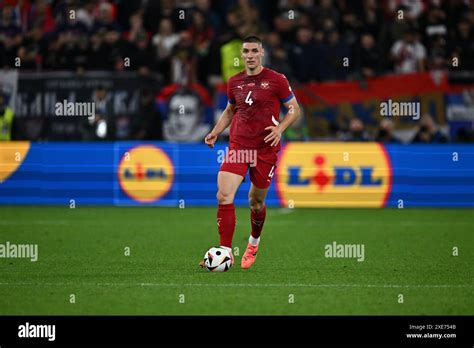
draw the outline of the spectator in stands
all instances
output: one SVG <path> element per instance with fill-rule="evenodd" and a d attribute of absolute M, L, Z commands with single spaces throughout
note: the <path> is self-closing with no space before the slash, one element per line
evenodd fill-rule
<path fill-rule="evenodd" d="M 172 22 L 169 18 L 163 18 L 159 24 L 158 33 L 153 36 L 152 42 L 156 49 L 157 57 L 160 60 L 169 59 L 173 50 L 174 46 L 179 42 L 180 38 L 179 34 L 175 33 Z"/>
<path fill-rule="evenodd" d="M 90 41 L 88 55 L 88 64 L 90 70 L 103 70 L 110 69 L 110 65 L 106 58 L 109 53 L 106 47 L 103 42 L 105 33 L 101 32 L 92 33 L 90 37 Z"/>
<path fill-rule="evenodd" d="M 125 44 L 121 37 L 120 33 L 114 30 L 104 32 L 103 41 L 104 51 L 108 53 L 101 59 L 105 58 L 106 66 L 106 70 L 112 70 L 117 69 L 117 61 L 119 64 L 119 66 L 122 66 L 126 55 L 125 48 Z"/>
<path fill-rule="evenodd" d="M 117 5 L 116 10 L 116 19 L 121 28 L 124 32 L 129 31 L 131 28 L 132 17 L 136 15 L 140 16 L 144 23 L 145 7 L 146 1 L 116 1 Z M 156 12 L 153 12 L 155 19 L 156 21 Z M 142 24 L 143 28 L 144 26 L 143 22 Z"/>
<path fill-rule="evenodd" d="M 42 65 L 42 59 L 44 52 L 44 43 L 42 29 L 40 25 L 33 27 L 31 31 L 25 35 L 21 45 L 18 51 L 18 57 L 21 61 L 21 69 L 37 70 L 41 69 Z"/>
<path fill-rule="evenodd" d="M 383 32 L 383 20 L 384 20 L 382 11 L 377 0 L 363 0 L 363 7 L 361 10 L 360 17 L 363 23 L 364 31 L 371 34 L 374 38 L 376 42 L 379 42 L 380 37 Z"/>
<path fill-rule="evenodd" d="M 148 6 L 153 8 L 154 5 L 151 3 L 158 3 L 158 7 L 156 12 L 152 12 L 152 18 L 150 18 L 156 26 L 156 19 L 162 19 L 166 18 L 172 20 L 172 25 L 176 32 L 180 32 L 186 29 L 189 23 L 190 16 L 191 10 L 191 3 L 181 6 L 180 2 L 175 0 L 162 0 L 158 1 L 150 1 Z"/>
<path fill-rule="evenodd" d="M 446 143 L 448 140 L 446 136 L 441 132 L 436 124 L 433 119 L 431 115 L 425 114 L 420 121 L 417 133 L 415 135 L 411 143 L 425 143 L 429 144 L 436 143 Z"/>
<path fill-rule="evenodd" d="M 349 142 L 355 141 L 364 142 L 369 141 L 369 137 L 365 129 L 364 123 L 359 119 L 357 118 L 352 118 L 350 121 L 349 126 L 349 130 L 344 134 L 344 138 L 342 138 L 346 141 L 351 141 Z"/>
<path fill-rule="evenodd" d="M 457 130 L 456 135 L 455 142 L 458 143 L 474 143 L 474 130 L 464 127 L 462 127 Z"/>
<path fill-rule="evenodd" d="M 288 61 L 288 56 L 287 51 L 284 47 L 281 41 L 279 34 L 276 32 L 270 32 L 267 36 L 264 42 L 264 48 L 266 53 L 264 57 L 264 65 L 281 73 L 285 75 L 291 82 L 294 78 L 292 69 Z"/>
<path fill-rule="evenodd" d="M 423 29 L 424 42 L 425 46 L 429 46 L 430 37 L 438 35 L 443 35 L 444 37 L 447 33 L 446 18 L 446 14 L 443 10 L 440 4 L 432 2 L 429 6 L 426 12 L 422 17 L 420 21 L 420 25 Z"/>
<path fill-rule="evenodd" d="M 323 45 L 323 60 L 327 65 L 322 67 L 321 74 L 321 80 L 342 80 L 346 79 L 350 71 L 352 58 L 349 46 L 340 38 L 340 34 L 337 30 L 333 30 L 327 33 L 326 41 Z"/>
<path fill-rule="evenodd" d="M 309 82 L 316 79 L 316 72 L 315 65 L 318 66 L 324 63 L 319 60 L 315 59 L 316 48 L 312 38 L 313 34 L 312 30 L 308 27 L 300 27 L 297 32 L 296 41 L 289 53 L 289 61 L 295 77 L 299 82 Z"/>
<path fill-rule="evenodd" d="M 211 4 L 210 0 L 196 0 L 195 3 L 195 10 L 198 10 L 205 15 L 205 22 L 209 24 L 210 27 L 214 29 L 214 31 L 218 32 L 221 28 L 222 23 L 221 19 L 217 13 L 211 8 Z"/>
<path fill-rule="evenodd" d="M 58 46 L 61 68 L 67 70 L 77 70 L 80 60 L 76 61 L 79 45 L 79 40 L 88 33 L 87 27 L 83 23 L 78 21 L 75 16 L 70 16 L 70 12 L 75 10 L 69 6 L 65 10 L 62 16 L 63 20 L 57 27 L 55 32 L 57 36 Z M 83 62 L 79 67 L 84 67 Z"/>
<path fill-rule="evenodd" d="M 282 1 L 278 3 L 277 13 L 273 20 L 273 26 L 280 36 L 283 42 L 290 42 L 294 40 L 295 33 L 297 29 L 300 24 L 300 19 L 302 15 L 304 10 L 300 7 L 296 6 L 295 1 Z"/>
<path fill-rule="evenodd" d="M 68 36 L 73 38 L 77 38 L 83 35 L 88 33 L 88 29 L 86 25 L 77 19 L 75 12 L 72 16 L 70 11 L 75 11 L 75 7 L 69 6 L 61 16 L 62 20 L 56 27 L 56 31 L 59 35 L 63 35 Z"/>
<path fill-rule="evenodd" d="M 84 36 L 79 37 L 76 45 L 73 51 L 71 64 L 75 69 L 77 73 L 81 74 L 85 72 L 89 68 L 89 64 L 90 64 L 88 60 L 89 56 L 89 41 L 86 35 L 82 35 Z"/>
<path fill-rule="evenodd" d="M 173 24 L 171 20 L 167 18 L 162 18 L 159 24 L 158 33 L 155 34 L 152 39 L 152 44 L 155 50 L 159 69 L 163 74 L 166 82 L 171 81 L 170 69 L 171 71 L 171 56 L 175 46 L 177 45 L 180 40 L 180 35 L 174 32 Z"/>
<path fill-rule="evenodd" d="M 394 23 L 399 22 L 399 23 L 404 22 L 411 24 L 415 23 L 418 17 L 423 13 L 424 7 L 422 0 L 388 0 L 383 2 L 386 17 L 392 19 L 399 18 L 400 14 L 399 11 L 401 11 L 403 21 L 394 21 Z"/>
<path fill-rule="evenodd" d="M 77 20 L 85 25 L 88 31 L 92 30 L 92 29 L 94 25 L 94 17 L 93 13 L 94 11 L 94 0 L 86 0 L 82 6 L 78 8 L 76 15 Z"/>
<path fill-rule="evenodd" d="M 6 68 L 8 67 L 8 63 L 6 51 L 4 46 L 2 40 L 0 40 L 0 69 Z"/>
<path fill-rule="evenodd" d="M 195 10 L 192 14 L 192 23 L 187 32 L 191 39 L 192 43 L 196 50 L 196 60 L 197 77 L 200 83 L 207 86 L 208 73 L 209 55 L 210 44 L 214 37 L 214 31 L 206 22 L 206 17 L 204 13 L 199 10 Z"/>
<path fill-rule="evenodd" d="M 155 106 L 154 98 L 155 94 L 152 90 L 146 89 L 141 93 L 140 104 L 140 109 L 137 117 L 132 120 L 132 132 L 131 137 L 135 140 L 162 140 L 163 138 L 162 120 L 161 115 Z"/>
<path fill-rule="evenodd" d="M 9 65 L 13 67 L 17 56 L 17 52 L 21 44 L 23 39 L 22 32 L 20 27 L 13 19 L 13 10 L 12 6 L 7 5 L 3 7 L 0 19 L 0 41 L 3 45 L 5 52 L 6 59 Z"/>
<path fill-rule="evenodd" d="M 394 63 L 392 59 L 390 50 L 395 42 L 403 40 L 405 33 L 415 27 L 416 27 L 417 23 L 406 16 L 407 10 L 405 6 L 402 5 L 392 11 L 385 11 L 385 20 L 382 30 L 379 34 L 379 38 L 378 43 L 384 53 L 384 57 L 386 61 L 384 65 L 385 70 L 394 70 Z M 387 10 L 387 6 L 385 6 L 385 10 Z"/>
<path fill-rule="evenodd" d="M 404 8 L 406 13 L 405 14 L 407 18 L 411 20 L 415 20 L 423 13 L 424 5 L 422 0 L 401 0 L 400 3 L 403 7 Z"/>
<path fill-rule="evenodd" d="M 420 72 L 425 71 L 426 49 L 420 42 L 418 38 L 418 32 L 413 28 L 405 32 L 403 39 L 395 42 L 391 49 L 391 57 L 395 64 L 395 72 L 401 74 Z"/>
<path fill-rule="evenodd" d="M 359 19 L 356 14 L 354 10 L 349 10 L 342 14 L 341 29 L 340 29 L 342 40 L 353 50 L 358 43 L 359 42 L 360 34 L 363 28 L 362 23 Z"/>
<path fill-rule="evenodd" d="M 175 50 L 171 60 L 171 73 L 172 83 L 176 83 L 180 85 L 186 85 L 196 81 L 196 62 L 197 62 L 195 49 L 192 43 L 192 39 L 187 32 L 183 32 L 181 39 L 179 43 L 175 48 Z"/>
<path fill-rule="evenodd" d="M 60 33 L 57 38 L 58 46 L 59 69 L 64 70 L 74 70 L 76 66 L 73 66 L 74 52 L 76 46 L 76 42 L 77 38 L 69 34 L 64 35 Z"/>
<path fill-rule="evenodd" d="M 474 3 L 473 5 L 471 2 L 470 7 L 465 16 L 470 22 L 472 27 L 473 24 L 474 26 Z"/>
<path fill-rule="evenodd" d="M 340 13 L 335 6 L 332 0 L 321 0 L 319 5 L 314 12 L 315 20 L 316 27 L 324 27 L 324 24 L 327 19 L 333 21 L 337 26 L 340 22 Z"/>
<path fill-rule="evenodd" d="M 474 70 L 474 39 L 473 26 L 471 22 L 467 18 L 463 18 L 457 25 L 455 32 L 452 34 L 450 42 L 450 50 L 452 53 L 452 58 L 458 58 L 458 65 L 455 69 L 466 70 Z"/>
<path fill-rule="evenodd" d="M 113 108 L 112 101 L 105 86 L 99 86 L 94 93 L 92 100 L 95 105 L 95 117 L 86 119 L 83 124 L 82 127 L 83 140 L 89 141 L 100 140 L 114 140 L 116 135 L 116 125 L 113 113 Z"/>
<path fill-rule="evenodd" d="M 55 30 L 56 25 L 53 13 L 52 5 L 48 1 L 44 0 L 37 0 L 32 4 L 28 18 L 29 23 L 28 27 L 30 28 L 38 25 L 41 26 L 44 33 L 49 33 Z"/>
<path fill-rule="evenodd" d="M 126 42 L 124 44 L 125 47 L 122 56 L 116 58 L 115 70 L 123 70 L 128 69 L 139 72 L 142 76 L 149 75 L 151 71 L 157 69 L 155 57 L 149 43 L 150 36 L 143 26 L 143 14 L 140 10 L 130 16 L 129 21 L 129 26 L 128 31 L 124 32 L 123 37 Z M 125 60 L 127 58 L 131 60 L 126 65 Z"/>
<path fill-rule="evenodd" d="M 141 32 L 136 36 L 134 44 L 130 53 L 131 63 L 131 70 L 139 71 L 138 72 L 140 75 L 145 76 L 150 75 L 151 71 L 155 69 L 155 62 L 154 55 L 149 45 L 149 40 L 147 35 L 145 32 Z"/>
<path fill-rule="evenodd" d="M 51 70 L 59 69 L 60 67 L 59 58 L 60 60 L 59 53 L 59 46 L 56 34 L 53 34 L 48 37 L 48 39 L 45 39 L 44 48 L 45 46 L 44 54 L 42 58 L 42 69 L 46 71 Z"/>
<path fill-rule="evenodd" d="M 472 2 L 468 2 L 461 0 L 454 1 L 447 1 L 443 2 L 442 7 L 446 15 L 446 24 L 448 28 L 448 32 L 452 28 L 456 28 L 457 25 L 464 16 L 468 13 L 471 6 L 473 5 Z"/>
<path fill-rule="evenodd" d="M 138 36 L 144 35 L 148 36 L 148 34 L 143 25 L 143 14 L 141 11 L 137 11 L 137 12 L 130 16 L 129 23 L 129 28 L 124 34 L 124 39 L 130 42 L 135 42 Z"/>
<path fill-rule="evenodd" d="M 431 3 L 425 14 L 420 21 L 422 28 L 424 28 L 423 34 L 424 38 L 423 42 L 427 50 L 427 68 L 430 70 L 446 69 L 448 62 L 446 38 L 448 33 L 446 23 L 446 14 L 439 4 Z"/>
<path fill-rule="evenodd" d="M 451 62 L 448 60 L 447 43 L 444 35 L 433 35 L 430 39 L 429 43 L 427 61 L 427 68 L 430 70 L 443 70 L 447 68 Z"/>
<path fill-rule="evenodd" d="M 243 37 L 253 34 L 259 34 L 266 30 L 265 29 L 264 22 L 260 20 L 259 12 L 257 8 L 248 0 L 242 0 L 235 3 L 237 4 L 229 9 L 239 18 L 241 22 L 239 26 L 240 35 Z"/>
<path fill-rule="evenodd" d="M 355 63 L 357 71 L 361 74 L 362 78 L 366 79 L 374 77 L 380 73 L 381 67 L 382 56 L 376 45 L 374 37 L 369 33 L 363 33 L 360 38 L 360 45 L 358 45 L 358 49 L 356 50 Z"/>
<path fill-rule="evenodd" d="M 394 130 L 395 128 L 394 123 L 391 119 L 385 118 L 380 122 L 375 141 L 383 143 L 396 144 L 400 144 L 401 142 L 394 134 Z"/>
<path fill-rule="evenodd" d="M 114 32 L 119 33 L 122 31 L 120 26 L 114 17 L 114 9 L 113 5 L 107 2 L 100 2 L 98 9 L 98 13 L 91 32 L 95 33 L 104 30 L 107 32 Z"/>

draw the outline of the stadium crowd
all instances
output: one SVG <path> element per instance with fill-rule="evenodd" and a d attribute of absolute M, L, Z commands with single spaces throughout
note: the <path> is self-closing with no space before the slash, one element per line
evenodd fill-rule
<path fill-rule="evenodd" d="M 462 70 L 474 70 L 474 2 L 466 0 L 277 0 L 232 0 L 228 1 L 190 0 L 2 0 L 0 7 L 0 67 L 39 71 L 52 71 L 65 70 L 79 72 L 97 70 L 119 71 L 132 70 L 143 76 L 160 75 L 164 85 L 175 83 L 184 84 L 196 81 L 213 92 L 217 83 L 224 81 L 237 71 L 232 59 L 240 47 L 234 41 L 249 34 L 259 34 L 264 39 L 266 54 L 264 65 L 284 73 L 292 83 L 300 83 L 355 79 L 359 80 L 391 73 L 401 74 L 451 68 L 454 57 Z"/>
<path fill-rule="evenodd" d="M 188 0 L 121 1 L 85 0 L 3 0 L 1 6 L 0 29 L 0 65 L 14 67 L 16 57 L 21 58 L 21 68 L 39 70 L 122 70 L 128 68 L 143 72 L 158 71 L 164 74 L 167 81 L 180 81 L 180 69 L 188 68 L 202 84 L 208 85 L 210 76 L 221 75 L 220 48 L 233 37 L 243 37 L 251 33 L 263 35 L 268 54 L 266 64 L 286 74 L 290 80 L 302 82 L 346 79 L 358 75 L 368 77 L 390 72 L 407 73 L 432 69 L 447 69 L 452 63 L 452 57 L 458 57 L 461 66 L 472 70 L 474 66 L 474 3 L 462 0 L 443 1 L 439 0 L 319 0 L 236 0 L 232 1 Z M 343 57 L 349 57 L 349 67 L 341 65 Z M 130 57 L 130 67 L 126 65 L 125 57 Z"/>

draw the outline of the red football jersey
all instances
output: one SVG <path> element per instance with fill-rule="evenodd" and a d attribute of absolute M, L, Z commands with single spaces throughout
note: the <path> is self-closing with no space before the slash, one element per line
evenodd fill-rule
<path fill-rule="evenodd" d="M 294 95 L 285 76 L 273 70 L 264 67 L 259 74 L 251 76 L 244 71 L 233 76 L 229 80 L 227 88 L 227 95 L 230 103 L 234 105 L 234 114 L 230 128 L 230 141 L 244 148 L 255 149 L 266 147 L 270 147 L 271 142 L 265 143 L 264 138 L 271 132 L 265 127 L 278 125 L 281 103 L 284 103 L 292 99 Z M 280 143 L 273 148 L 277 151 L 280 149 Z"/>

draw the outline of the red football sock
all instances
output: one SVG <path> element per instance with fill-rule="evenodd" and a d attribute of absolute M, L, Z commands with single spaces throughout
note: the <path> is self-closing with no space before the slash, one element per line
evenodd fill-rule
<path fill-rule="evenodd" d="M 261 234 L 263 227 L 266 215 L 266 207 L 264 206 L 262 210 L 258 213 L 251 210 L 251 226 L 252 230 L 251 233 L 252 237 L 257 238 L 259 238 Z"/>
<path fill-rule="evenodd" d="M 220 236 L 220 245 L 225 246 L 231 248 L 232 246 L 232 241 L 235 228 L 236 219 L 235 214 L 235 208 L 233 203 L 229 204 L 218 204 L 217 219 L 218 229 Z"/>

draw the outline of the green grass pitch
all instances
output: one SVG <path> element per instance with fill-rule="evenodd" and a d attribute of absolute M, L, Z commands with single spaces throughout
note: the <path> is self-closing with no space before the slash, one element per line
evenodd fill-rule
<path fill-rule="evenodd" d="M 38 244 L 40 258 L 35 263 L 28 259 L 0 258 L 0 315 L 279 315 L 435 315 L 474 314 L 474 254 L 473 211 L 464 209 L 269 209 L 257 261 L 249 271 L 240 269 L 240 258 L 245 249 L 250 229 L 248 208 L 237 208 L 237 223 L 233 246 L 241 249 L 235 266 L 225 273 L 211 273 L 199 268 L 198 263 L 208 248 L 219 243 L 214 208 L 102 207 L 4 207 L 0 208 L 0 243 Z M 333 242 L 349 244 L 356 243 L 365 245 L 365 260 L 326 258 L 324 246 Z M 459 256 L 453 256 L 453 247 L 458 247 Z M 125 255 L 126 247 L 130 248 L 130 256 Z M 76 303 L 70 303 L 72 293 Z"/>

